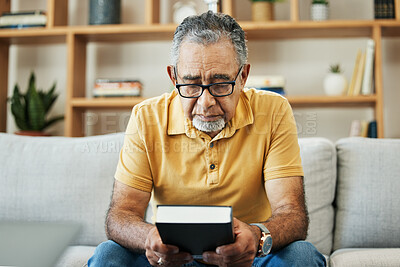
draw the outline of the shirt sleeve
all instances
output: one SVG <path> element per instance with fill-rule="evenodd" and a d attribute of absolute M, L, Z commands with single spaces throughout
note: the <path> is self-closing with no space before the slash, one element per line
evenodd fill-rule
<path fill-rule="evenodd" d="M 127 185 L 139 190 L 147 192 L 152 192 L 153 182 L 148 158 L 147 149 L 143 140 L 143 135 L 141 129 L 141 123 L 139 109 L 136 105 L 133 109 L 126 131 L 123 146 L 120 152 L 119 160 L 115 174 L 115 179 Z"/>
<path fill-rule="evenodd" d="M 295 176 L 304 176 L 302 165 L 301 166 L 300 149 L 298 143 L 297 131 L 295 121 L 292 110 L 286 98 L 282 103 L 279 108 L 274 114 L 272 120 L 272 130 L 268 150 L 266 151 L 264 167 L 264 179 L 267 180 Z"/>

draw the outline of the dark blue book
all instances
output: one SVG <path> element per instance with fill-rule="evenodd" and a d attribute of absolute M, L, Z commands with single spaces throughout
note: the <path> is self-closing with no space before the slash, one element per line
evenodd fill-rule
<path fill-rule="evenodd" d="M 43 24 L 19 24 L 15 25 L 2 25 L 1 24 L 0 29 L 16 29 L 31 28 L 40 27 L 44 27 L 47 25 Z"/>
<path fill-rule="evenodd" d="M 1 16 L 3 17 L 8 16 L 16 16 L 37 15 L 44 15 L 47 13 L 44 11 L 39 10 L 35 10 L 33 11 L 29 11 L 13 12 L 3 12 Z"/>
<path fill-rule="evenodd" d="M 157 215 L 156 226 L 163 243 L 179 247 L 180 251 L 184 251 L 190 253 L 194 259 L 201 259 L 204 251 L 214 251 L 219 246 L 235 242 L 234 241 L 232 213 L 232 207 L 228 206 L 203 206 L 181 205 L 157 205 Z"/>
<path fill-rule="evenodd" d="M 277 93 L 281 95 L 285 95 L 285 92 L 283 87 L 255 87 L 255 89 L 260 90 L 269 91 Z"/>
<path fill-rule="evenodd" d="M 370 138 L 377 138 L 377 124 L 376 120 L 372 121 L 368 124 L 368 131 L 367 136 Z"/>

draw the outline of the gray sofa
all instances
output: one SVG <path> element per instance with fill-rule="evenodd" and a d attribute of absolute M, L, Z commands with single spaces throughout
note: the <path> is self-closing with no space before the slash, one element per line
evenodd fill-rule
<path fill-rule="evenodd" d="M 310 220 L 308 240 L 329 258 L 329 266 L 400 266 L 400 162 L 400 140 L 381 139 L 347 138 L 340 140 L 335 144 L 324 138 L 300 138 L 301 155 L 305 172 L 305 188 Z M 113 177 L 123 139 L 123 133 L 81 138 L 51 137 L 24 137 L 0 133 L 0 221 L 20 220 L 27 221 L 73 221 L 82 224 L 82 230 L 79 236 L 59 260 L 58 266 L 83 266 L 94 251 L 96 245 L 105 240 L 104 221 L 112 191 Z"/>

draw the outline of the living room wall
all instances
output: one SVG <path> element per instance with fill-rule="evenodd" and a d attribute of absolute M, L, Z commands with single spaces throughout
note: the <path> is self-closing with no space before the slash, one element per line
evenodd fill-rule
<path fill-rule="evenodd" d="M 273 74 L 284 75 L 286 79 L 286 91 L 288 95 L 323 95 L 322 83 L 330 64 L 340 63 L 348 80 L 351 78 L 357 49 L 366 47 L 366 38 L 341 39 L 302 39 L 253 41 L 249 41 L 249 61 L 252 65 L 251 73 L 259 75 L 269 75 Z M 103 44 L 92 43 L 88 45 L 87 56 L 87 95 L 91 95 L 91 89 L 96 78 L 138 78 L 144 83 L 143 95 L 148 98 L 173 90 L 165 69 L 169 61 L 170 42 L 166 41 L 148 42 Z M 12 45 L 10 49 L 9 72 L 9 94 L 11 94 L 15 82 L 25 89 L 31 70 L 35 71 L 39 88 L 48 89 L 54 81 L 57 81 L 57 90 L 60 96 L 51 114 L 63 114 L 65 107 L 65 100 L 67 52 L 65 45 Z M 373 109 L 336 108 L 294 109 L 300 137 L 322 136 L 334 140 L 348 136 L 351 122 L 356 119 L 373 119 Z M 383 64 L 385 137 L 391 138 L 400 137 L 400 124 L 397 116 L 400 112 L 400 87 L 400 75 L 396 70 L 400 69 L 400 38 L 383 38 Z M 100 112 L 87 112 L 85 128 L 87 135 L 124 131 L 129 115 L 129 111 L 121 112 L 107 110 Z M 336 0 L 331 2 L 330 19 L 373 19 L 373 1 L 357 0 Z M 135 1 L 122 0 L 122 19 L 123 23 L 144 23 L 145 0 Z M 86 25 L 88 21 L 88 1 L 69 0 L 69 25 Z M 12 10 L 46 9 L 46 0 L 12 0 Z M 236 0 L 237 20 L 250 20 L 250 0 Z M 176 0 L 162 0 L 161 23 L 171 23 L 172 7 Z M 289 19 L 289 2 L 276 4 L 276 19 L 281 20 Z M 300 19 L 308 19 L 310 0 L 301 1 Z M 48 130 L 55 135 L 63 135 L 63 123 L 59 123 Z M 16 130 L 13 119 L 9 113 L 7 123 L 7 131 L 12 133 Z M 199 12 L 207 10 L 202 0 L 198 0 Z"/>

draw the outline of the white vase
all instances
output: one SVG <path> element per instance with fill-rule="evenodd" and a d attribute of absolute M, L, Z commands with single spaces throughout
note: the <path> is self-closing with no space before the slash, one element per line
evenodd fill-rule
<path fill-rule="evenodd" d="M 325 78 L 323 83 L 324 87 L 324 92 L 325 90 L 326 95 L 332 95 L 330 96 L 338 95 L 342 95 L 347 87 L 347 81 L 344 75 L 339 73 L 329 73 Z"/>
<path fill-rule="evenodd" d="M 325 4 L 312 4 L 311 7 L 311 20 L 316 21 L 324 21 L 328 19 L 329 13 L 329 6 Z"/>

